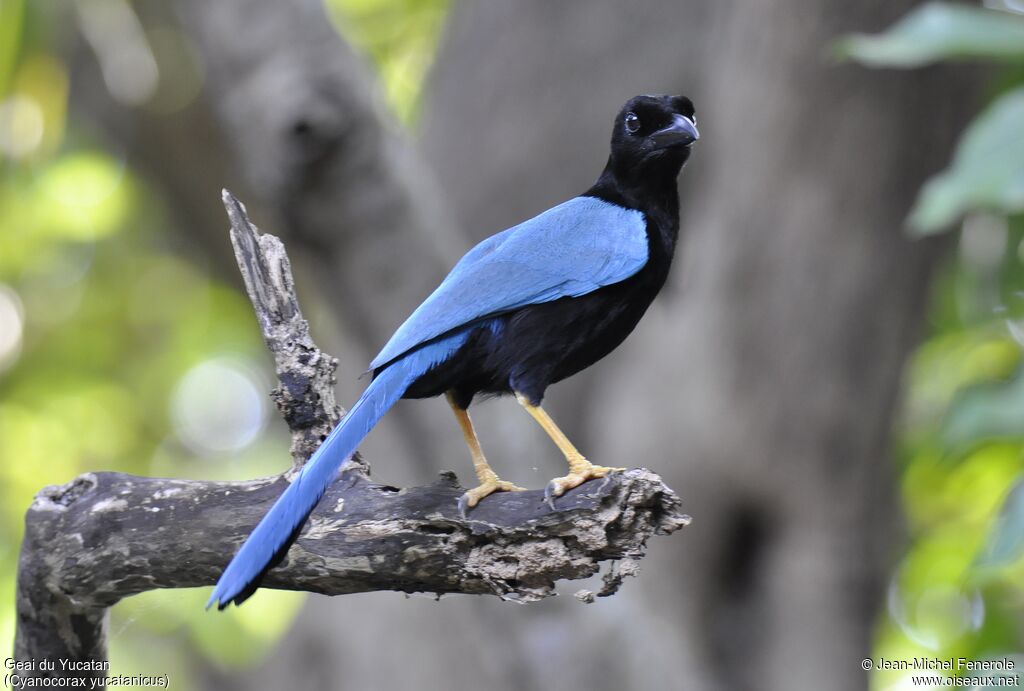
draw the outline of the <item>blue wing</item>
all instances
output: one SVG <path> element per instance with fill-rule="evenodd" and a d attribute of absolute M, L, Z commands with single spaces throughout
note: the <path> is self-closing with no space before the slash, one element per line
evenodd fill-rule
<path fill-rule="evenodd" d="M 479 319 L 529 305 L 582 295 L 626 279 L 640 270 L 648 261 L 648 244 L 643 213 L 590 197 L 577 197 L 479 243 L 462 258 L 439 286 L 400 327 L 370 365 L 372 370 L 385 365 L 417 346 Z"/>

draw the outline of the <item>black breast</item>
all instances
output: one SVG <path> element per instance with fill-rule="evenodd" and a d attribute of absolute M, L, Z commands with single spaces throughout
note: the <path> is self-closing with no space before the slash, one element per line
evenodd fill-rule
<path fill-rule="evenodd" d="M 475 395 L 520 393 L 539 404 L 547 387 L 588 367 L 615 349 L 633 330 L 665 282 L 672 256 L 677 226 L 673 217 L 648 216 L 647 228 L 650 256 L 643 269 L 628 279 L 582 296 L 533 305 L 487 320 L 478 325 L 465 345 L 451 359 L 420 378 L 406 393 L 407 398 L 429 397 L 453 390 L 458 404 L 467 407 Z"/>

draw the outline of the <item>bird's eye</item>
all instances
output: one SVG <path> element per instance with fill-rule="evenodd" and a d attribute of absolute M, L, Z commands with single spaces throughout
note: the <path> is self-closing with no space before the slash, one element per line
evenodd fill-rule
<path fill-rule="evenodd" d="M 631 112 L 626 114 L 624 122 L 626 130 L 631 134 L 635 134 L 640 128 L 640 119 L 635 113 Z"/>

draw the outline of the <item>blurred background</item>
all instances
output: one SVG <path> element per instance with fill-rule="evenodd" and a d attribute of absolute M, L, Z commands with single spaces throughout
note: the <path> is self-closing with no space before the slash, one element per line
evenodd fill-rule
<path fill-rule="evenodd" d="M 14 580 L 24 512 L 38 489 L 95 469 L 202 479 L 247 479 L 288 468 L 288 435 L 266 396 L 274 377 L 231 255 L 219 190 L 235 191 L 262 229 L 282 236 L 292 256 L 304 309 L 320 345 L 339 357 L 339 402 L 354 401 L 366 362 L 471 244 L 586 189 L 603 166 L 612 118 L 625 99 L 643 92 L 685 93 L 696 102 L 702 137 L 681 180 L 683 239 L 669 284 L 630 340 L 600 364 L 548 392 L 552 414 L 596 463 L 651 467 L 681 494 L 695 522 L 679 535 L 654 541 L 639 576 L 614 597 L 585 607 L 570 596 L 527 606 L 471 597 L 420 598 L 384 593 L 327 598 L 263 591 L 239 610 L 204 613 L 205 590 L 148 593 L 115 606 L 110 625 L 112 673 L 168 674 L 177 689 L 910 689 L 908 672 L 862 672 L 863 657 L 1012 658 L 1024 668 L 1024 10 L 1020 0 L 945 5 L 914 0 L 744 2 L 541 0 L 66 1 L 0 0 L 0 647 L 11 651 L 14 632 Z M 429 482 L 443 468 L 472 480 L 468 455 L 444 402 L 401 402 L 363 445 L 378 478 L 399 485 Z M 505 478 L 535 488 L 562 471 L 560 456 L 516 405 L 498 400 L 473 409 L 488 456 Z"/>

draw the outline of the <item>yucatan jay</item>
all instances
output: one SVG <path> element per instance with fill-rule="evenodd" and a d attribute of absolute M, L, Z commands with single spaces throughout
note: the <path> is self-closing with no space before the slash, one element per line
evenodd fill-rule
<path fill-rule="evenodd" d="M 607 355 L 632 331 L 666 280 L 679 229 L 676 179 L 698 136 L 692 102 L 683 96 L 642 95 L 628 101 L 615 119 L 608 161 L 598 180 L 583 194 L 489 238 L 470 250 L 438 287 L 398 329 L 371 364 L 372 382 L 249 536 L 222 575 L 207 605 L 239 604 L 256 590 L 264 573 L 281 560 L 338 471 L 385 412 L 401 398 L 426 398 L 445 394 L 468 445 L 480 485 L 464 494 L 459 503 L 463 513 L 493 492 L 523 489 L 500 479 L 485 459 L 467 410 L 476 394 L 512 394 L 543 428 L 566 457 L 569 473 L 550 482 L 545 493 L 549 500 L 590 479 L 602 477 L 617 469 L 592 465 L 572 444 L 540 406 L 547 387 L 580 371 Z"/>

